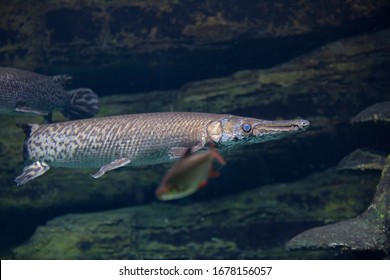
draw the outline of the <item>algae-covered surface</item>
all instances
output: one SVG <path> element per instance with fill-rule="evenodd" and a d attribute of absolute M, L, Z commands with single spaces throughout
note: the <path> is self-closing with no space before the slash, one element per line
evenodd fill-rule
<path fill-rule="evenodd" d="M 380 123 L 389 123 L 390 121 L 390 102 L 380 102 L 382 103 L 377 103 L 368 107 L 361 112 L 352 119 L 352 123 L 365 123 L 369 122 Z"/>
<path fill-rule="evenodd" d="M 361 250 L 382 251 L 388 253 L 390 252 L 389 241 L 389 225 L 390 202 L 389 198 L 390 180 L 390 156 L 389 156 L 376 191 L 373 201 L 364 213 L 354 218 L 329 225 L 310 229 L 296 236 L 287 243 L 287 248 L 292 249 L 299 249 L 310 248 L 314 249 L 333 248 L 337 248 L 347 250 Z"/>
<path fill-rule="evenodd" d="M 337 165 L 337 169 L 342 172 L 345 171 L 364 171 L 368 170 L 375 171 L 382 171 L 385 165 L 386 161 L 386 155 L 380 152 L 374 151 L 367 149 L 357 149 L 343 158 Z"/>
<path fill-rule="evenodd" d="M 329 258 L 333 256 L 326 252 L 286 253 L 283 246 L 285 241 L 296 233 L 310 226 L 346 219 L 360 212 L 371 199 L 378 178 L 374 176 L 339 175 L 335 170 L 328 170 L 292 183 L 269 185 L 207 201 L 185 201 L 181 203 L 170 203 L 154 202 L 146 205 L 88 214 L 70 214 L 56 218 L 39 228 L 27 243 L 15 249 L 14 258 L 49 259 L 204 259 L 210 258 L 215 259 L 238 258 L 242 259 L 261 258 Z M 211 191 L 218 193 L 223 186 L 218 184 Z"/>
<path fill-rule="evenodd" d="M 169 0 L 160 1 L 118 0 L 113 1 L 95 0 L 82 1 L 74 0 L 49 1 L 19 0 L 2 0 L 0 4 L 2 15 L 0 19 L 0 64 L 33 70 L 38 69 L 46 73 L 58 71 L 78 73 L 75 77 L 76 88 L 86 84 L 93 88 L 100 89 L 106 95 L 180 87 L 183 83 L 202 79 L 221 77 L 240 70 L 263 68 L 278 64 L 314 49 L 329 42 L 354 35 L 382 30 L 389 27 L 387 16 L 390 10 L 388 0 L 366 1 L 359 0 L 347 1 L 329 0 L 325 3 L 319 4 L 309 0 L 285 1 L 268 0 L 239 2 L 230 0 L 221 1 L 209 0 L 191 1 Z"/>
<path fill-rule="evenodd" d="M 388 258 L 389 247 L 388 189 L 388 161 L 389 147 L 390 30 L 388 1 L 328 1 L 326 5 L 315 5 L 310 1 L 251 1 L 244 5 L 234 1 L 175 1 L 50 1 L 44 4 L 33 1 L 3 1 L 0 5 L 3 15 L 0 19 L 0 66 L 24 68 L 47 75 L 66 74 L 73 76 L 71 88 L 90 87 L 100 96 L 99 116 L 168 111 L 193 111 L 233 114 L 264 119 L 308 119 L 311 124 L 307 130 L 291 137 L 223 152 L 227 164 L 219 171 L 221 175 L 204 188 L 188 198 L 170 202 L 157 201 L 154 192 L 169 165 L 114 169 L 98 179 L 90 177 L 98 170 L 56 168 L 18 188 L 13 180 L 23 169 L 23 132 L 15 122 L 42 123 L 43 117 L 28 115 L 0 115 L 0 257 L 7 259 L 351 259 Z M 65 120 L 57 111 L 53 117 L 54 121 Z"/>

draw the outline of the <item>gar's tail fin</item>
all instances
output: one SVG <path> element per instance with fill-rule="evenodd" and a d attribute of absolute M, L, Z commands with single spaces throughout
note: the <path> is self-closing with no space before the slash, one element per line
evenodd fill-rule
<path fill-rule="evenodd" d="M 96 115 L 99 109 L 99 100 L 97 94 L 90 89 L 86 88 L 80 88 L 74 90 L 68 91 L 72 96 L 70 104 L 65 108 L 62 112 L 64 116 L 70 119 L 77 119 L 88 118 L 92 117 Z"/>

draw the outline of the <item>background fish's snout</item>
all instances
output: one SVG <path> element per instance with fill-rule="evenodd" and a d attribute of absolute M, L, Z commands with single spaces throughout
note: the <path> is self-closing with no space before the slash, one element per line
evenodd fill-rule
<path fill-rule="evenodd" d="M 310 126 L 310 122 L 307 120 L 303 120 L 304 119 L 300 120 L 297 120 L 297 125 L 299 129 L 305 129 L 309 127 Z"/>

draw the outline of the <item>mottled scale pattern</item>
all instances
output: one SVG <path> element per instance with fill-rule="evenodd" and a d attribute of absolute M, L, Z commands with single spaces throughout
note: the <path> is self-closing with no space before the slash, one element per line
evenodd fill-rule
<path fill-rule="evenodd" d="M 130 165 L 137 166 L 155 164 L 170 161 L 169 153 L 172 147 L 193 147 L 206 141 L 206 127 L 209 122 L 220 119 L 226 116 L 218 114 L 168 112 L 164 113 L 136 114 L 79 120 L 37 126 L 33 128 L 25 143 L 25 154 L 28 160 L 33 162 L 38 161 L 45 162 L 54 167 L 66 167 L 75 168 L 100 167 L 117 159 L 126 158 L 131 160 Z"/>
<path fill-rule="evenodd" d="M 38 74 L 31 72 L 18 69 L 4 67 L 0 67 L 0 113 L 9 113 L 14 112 L 15 108 L 22 107 L 34 108 L 44 112 L 49 112 L 56 108 L 61 108 L 70 102 L 71 96 L 63 89 L 63 85 L 60 76 L 51 77 Z"/>

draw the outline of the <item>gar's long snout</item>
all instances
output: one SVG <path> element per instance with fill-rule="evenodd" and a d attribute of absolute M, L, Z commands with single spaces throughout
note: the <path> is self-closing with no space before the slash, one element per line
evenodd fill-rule
<path fill-rule="evenodd" d="M 289 132 L 289 131 L 293 132 L 301 130 L 304 130 L 310 126 L 310 122 L 306 120 L 302 119 L 297 119 L 299 120 L 292 120 L 270 121 L 262 121 L 255 123 L 253 128 L 254 130 L 254 134 L 256 134 L 256 132 Z"/>

